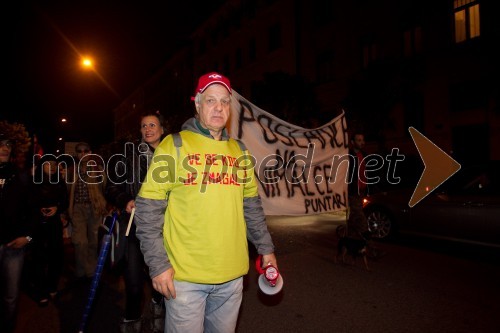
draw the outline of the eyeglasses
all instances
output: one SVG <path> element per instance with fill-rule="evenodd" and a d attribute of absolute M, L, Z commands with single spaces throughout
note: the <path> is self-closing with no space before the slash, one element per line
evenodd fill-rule
<path fill-rule="evenodd" d="M 11 141 L 7 140 L 2 140 L 4 141 L 0 141 L 0 147 L 6 146 L 8 148 L 12 148 L 12 144 L 13 145 Z"/>
<path fill-rule="evenodd" d="M 78 153 L 87 153 L 91 150 L 86 149 L 82 150 L 78 149 L 75 151 Z"/>

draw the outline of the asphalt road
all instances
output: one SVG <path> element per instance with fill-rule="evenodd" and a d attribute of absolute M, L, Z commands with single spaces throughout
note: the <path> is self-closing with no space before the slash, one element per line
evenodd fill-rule
<path fill-rule="evenodd" d="M 268 296 L 258 291 L 257 280 L 258 276 L 254 268 L 255 253 L 251 251 L 251 270 L 245 278 L 244 300 L 241 309 L 237 332 L 403 332 L 500 332 L 500 255 L 496 252 L 438 244 L 420 240 L 406 240 L 398 244 L 390 243 L 374 243 L 382 257 L 369 260 L 370 272 L 365 269 L 360 258 L 353 264 L 343 264 L 334 262 L 336 242 L 335 228 L 340 222 L 328 216 L 272 218 L 267 223 L 277 247 L 279 267 L 284 281 L 283 289 L 278 295 Z M 71 278 L 71 246 L 68 245 L 66 276 L 61 283 L 60 299 L 45 308 L 39 308 L 24 291 L 21 299 L 17 333 L 36 332 L 77 332 L 88 296 L 88 285 L 75 283 Z M 123 282 L 118 275 L 105 271 L 102 278 L 87 325 L 87 332 L 116 332 L 124 306 Z M 150 316 L 146 309 L 144 314 L 146 319 Z"/>

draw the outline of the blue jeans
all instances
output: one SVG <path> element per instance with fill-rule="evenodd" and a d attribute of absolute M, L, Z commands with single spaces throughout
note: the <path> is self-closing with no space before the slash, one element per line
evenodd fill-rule
<path fill-rule="evenodd" d="M 173 280 L 176 292 L 176 299 L 165 300 L 166 308 L 165 333 L 183 333 L 187 332 L 192 333 L 233 333 L 235 330 L 240 307 L 243 295 L 243 278 L 241 277 L 234 280 L 221 284 L 212 285 L 208 284 L 199 284 Z"/>
<path fill-rule="evenodd" d="M 1 298 L 0 325 L 7 332 L 13 331 L 15 324 L 17 307 L 19 296 L 22 273 L 24 262 L 24 248 L 18 249 L 10 248 L 3 244 L 0 247 L 0 276 Z"/>

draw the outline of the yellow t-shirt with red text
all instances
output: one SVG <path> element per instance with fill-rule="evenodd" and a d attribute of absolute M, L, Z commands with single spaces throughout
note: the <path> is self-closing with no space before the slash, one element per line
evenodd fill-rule
<path fill-rule="evenodd" d="M 142 198 L 160 200 L 168 198 L 168 202 L 163 229 L 164 243 L 177 280 L 197 283 L 216 284 L 226 282 L 248 273 L 249 263 L 245 221 L 243 210 L 243 198 L 258 196 L 258 191 L 253 166 L 249 165 L 251 161 L 235 140 L 217 141 L 192 131 L 181 131 L 182 145 L 179 149 L 179 158 L 172 135 L 167 136 L 156 149 L 145 180 L 139 193 Z"/>

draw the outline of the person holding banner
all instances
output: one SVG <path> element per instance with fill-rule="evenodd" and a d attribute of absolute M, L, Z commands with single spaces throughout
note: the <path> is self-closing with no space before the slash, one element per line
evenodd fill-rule
<path fill-rule="evenodd" d="M 194 98 L 195 116 L 185 122 L 180 133 L 167 136 L 157 148 L 145 180 L 136 199 L 136 215 L 137 233 L 154 288 L 165 296 L 166 309 L 165 332 L 216 332 L 225 333 L 234 332 L 243 295 L 243 277 L 249 270 L 248 240 L 253 243 L 262 258 L 262 265 L 278 267 L 272 239 L 268 230 L 253 168 L 248 162 L 251 158 L 249 152 L 228 136 L 225 128 L 231 112 L 232 91 L 229 79 L 218 73 L 213 72 L 200 76 Z"/>
<path fill-rule="evenodd" d="M 165 132 L 163 116 L 158 111 L 144 113 L 140 119 L 141 140 L 135 143 L 126 143 L 125 148 L 125 155 L 115 167 L 110 169 L 115 171 L 107 186 L 105 194 L 108 201 L 122 212 L 120 220 L 126 222 L 119 228 L 127 228 L 128 234 L 125 238 L 123 257 L 117 259 L 123 263 L 126 298 L 125 313 L 124 318 L 120 325 L 120 332 L 141 332 L 142 326 L 142 303 L 144 296 L 144 259 L 140 249 L 139 241 L 136 236 L 136 228 L 134 224 L 128 225 L 135 206 L 135 198 L 143 181 L 155 149 L 163 138 Z M 164 309 L 163 296 L 154 290 L 150 304 L 151 318 L 151 327 L 153 332 L 163 332 L 164 322 Z"/>

